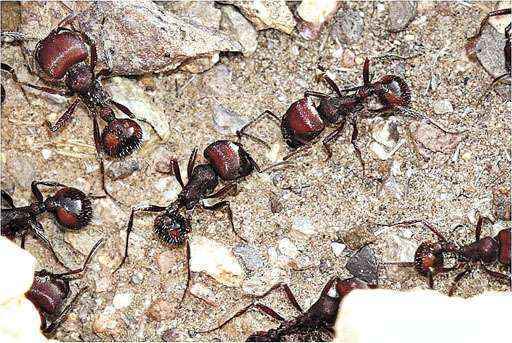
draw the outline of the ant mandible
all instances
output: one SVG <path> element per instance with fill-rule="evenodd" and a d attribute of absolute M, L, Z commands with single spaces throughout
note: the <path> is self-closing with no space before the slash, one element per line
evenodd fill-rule
<path fill-rule="evenodd" d="M 69 187 L 57 182 L 43 181 L 34 181 L 31 185 L 31 189 L 37 201 L 27 206 L 16 207 L 11 196 L 6 191 L 1 190 L 2 200 L 6 203 L 7 207 L 3 205 L 0 213 L 1 221 L 1 234 L 12 240 L 21 235 L 21 247 L 24 248 L 27 233 L 29 232 L 42 241 L 48 246 L 56 260 L 63 266 L 62 262 L 58 258 L 50 242 L 44 233 L 44 228 L 36 217 L 45 212 L 51 212 L 57 220 L 65 229 L 74 230 L 80 230 L 89 224 L 92 218 L 92 208 L 90 199 L 81 191 L 75 188 Z M 55 187 L 62 187 L 55 194 L 44 199 L 42 194 L 38 187 L 40 185 Z"/>
<path fill-rule="evenodd" d="M 180 301 L 182 303 L 189 287 L 191 275 L 190 270 L 190 246 L 187 238 L 191 230 L 190 216 L 184 217 L 179 213 L 182 208 L 190 212 L 198 205 L 207 210 L 212 211 L 224 210 L 227 212 L 231 228 L 237 237 L 245 241 L 235 230 L 232 211 L 228 201 L 222 201 L 210 206 L 203 204 L 200 200 L 207 199 L 222 198 L 229 193 L 237 190 L 237 181 L 248 176 L 255 170 L 262 172 L 258 165 L 239 143 L 226 140 L 220 140 L 212 143 L 204 151 L 204 158 L 209 162 L 196 165 L 197 148 L 193 149 L 188 162 L 187 171 L 187 184 L 183 182 L 178 162 L 174 158 L 170 161 L 172 172 L 164 172 L 168 174 L 173 174 L 182 188 L 176 200 L 166 207 L 155 205 L 132 209 L 128 224 L 124 257 L 114 272 L 120 269 L 128 257 L 129 236 L 133 228 L 133 220 L 136 212 L 151 212 L 162 213 L 155 218 L 154 225 L 154 231 L 162 241 L 172 246 L 180 246 L 185 244 L 186 248 L 187 272 L 187 281 L 185 290 Z M 219 183 L 219 179 L 227 183 L 215 192 Z"/>
<path fill-rule="evenodd" d="M 267 115 L 281 122 L 280 126 L 283 138 L 288 146 L 294 150 L 282 159 L 287 160 L 300 151 L 310 148 L 321 133 L 325 130 L 326 126 L 337 126 L 322 142 L 327 155 L 326 161 L 332 157 L 332 151 L 329 145 L 339 138 L 344 131 L 345 126 L 348 121 L 353 129 L 351 139 L 356 155 L 361 164 L 364 172 L 365 166 L 360 149 L 357 144 L 358 132 L 357 121 L 363 109 L 372 116 L 382 115 L 399 110 L 404 113 L 414 113 L 408 109 L 411 99 L 409 86 L 401 77 L 394 75 L 385 75 L 375 82 L 371 82 L 370 71 L 370 60 L 366 58 L 363 68 L 363 85 L 340 90 L 334 81 L 324 74 L 323 78 L 336 95 L 331 95 L 313 91 L 306 91 L 303 98 L 293 103 L 280 120 L 273 112 L 267 110 L 244 126 L 237 132 L 238 138 L 244 135 L 263 143 L 260 139 L 245 132 L 249 127 Z M 312 100 L 313 97 L 319 98 L 320 102 L 316 107 Z"/>
<path fill-rule="evenodd" d="M 93 247 L 89 253 L 82 267 L 81 268 L 58 274 L 52 273 L 44 269 L 35 272 L 33 283 L 30 289 L 26 292 L 26 296 L 33 304 L 39 312 L 41 319 L 41 330 L 46 335 L 50 335 L 65 321 L 66 317 L 82 294 L 88 289 L 83 287 L 64 308 L 65 301 L 71 296 L 70 282 L 77 279 L 68 277 L 84 272 L 92 257 L 103 242 L 101 238 Z"/>
<path fill-rule="evenodd" d="M 139 124 L 131 119 L 135 116 L 127 107 L 112 100 L 110 95 L 104 89 L 100 81 L 111 74 L 110 68 L 103 69 L 96 73 L 95 69 L 97 61 L 96 45 L 85 33 L 64 27 L 71 24 L 75 14 L 71 14 L 62 20 L 56 28 L 51 31 L 47 37 L 37 43 L 33 56 L 36 66 L 38 76 L 45 81 L 55 85 L 65 86 L 65 89 L 55 89 L 19 81 L 13 69 L 2 62 L 2 70 L 11 74 L 14 81 L 19 85 L 33 88 L 48 93 L 69 97 L 77 95 L 73 102 L 57 121 L 53 124 L 48 123 L 50 132 L 55 132 L 62 128 L 72 117 L 77 106 L 81 102 L 86 106 L 93 121 L 93 129 L 94 141 L 102 179 L 102 188 L 108 196 L 114 199 L 105 187 L 105 174 L 102 153 L 114 158 L 123 158 L 133 153 L 141 145 L 142 135 L 142 130 Z M 113 106 L 131 118 L 122 119 L 116 118 L 112 106 Z M 98 116 L 107 123 L 100 135 Z"/>
<path fill-rule="evenodd" d="M 334 333 L 334 326 L 342 299 L 354 289 L 360 289 L 375 288 L 377 285 L 370 285 L 364 281 L 355 277 L 341 280 L 339 277 L 333 277 L 325 285 L 317 301 L 305 312 L 300 306 L 288 285 L 283 283 L 276 284 L 263 294 L 259 296 L 255 296 L 253 302 L 239 311 L 220 325 L 209 330 L 195 332 L 203 334 L 209 333 L 222 328 L 234 319 L 242 315 L 251 309 L 255 308 L 262 313 L 267 315 L 283 323 L 278 328 L 265 331 L 259 331 L 254 333 L 247 338 L 247 341 L 290 341 L 292 334 L 297 341 L 315 341 L 332 340 Z M 273 292 L 280 289 L 284 290 L 287 298 L 292 305 L 300 314 L 293 319 L 287 320 L 281 316 L 271 308 L 265 305 L 255 302 L 255 300 L 260 300 Z"/>

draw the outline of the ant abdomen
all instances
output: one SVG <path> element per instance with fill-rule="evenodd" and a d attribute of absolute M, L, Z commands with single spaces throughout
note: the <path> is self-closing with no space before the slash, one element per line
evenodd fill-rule
<path fill-rule="evenodd" d="M 496 239 L 500 246 L 498 259 L 500 263 L 509 266 L 511 265 L 511 229 L 503 229 L 497 234 Z"/>
<path fill-rule="evenodd" d="M 185 240 L 188 234 L 191 230 L 187 221 L 184 217 L 176 213 L 168 213 L 166 212 L 156 217 L 154 223 L 154 230 L 158 237 L 164 242 L 171 245 L 181 245 Z"/>
<path fill-rule="evenodd" d="M 54 79 L 60 79 L 65 76 L 70 67 L 87 59 L 89 54 L 87 47 L 79 35 L 70 31 L 67 31 L 48 36 L 39 43 L 36 51 L 36 59 L 40 68 L 45 74 Z"/>
<path fill-rule="evenodd" d="M 109 156 L 118 158 L 127 156 L 139 148 L 142 138 L 142 130 L 139 124 L 128 118 L 122 119 L 114 119 L 110 121 L 103 131 L 101 137 L 102 146 L 105 153 Z"/>
<path fill-rule="evenodd" d="M 311 98 L 305 97 L 293 103 L 283 117 L 281 124 L 281 129 L 283 137 L 288 146 L 295 148 L 299 147 L 314 139 L 325 129 L 325 125 L 318 111 L 315 107 Z"/>
<path fill-rule="evenodd" d="M 240 144 L 226 140 L 219 140 L 209 145 L 204 151 L 204 156 L 223 181 L 232 181 L 250 175 L 254 170 L 254 162 L 250 156 Z"/>
<path fill-rule="evenodd" d="M 49 211 L 53 212 L 58 222 L 67 229 L 80 229 L 86 226 L 91 222 L 92 216 L 92 207 L 90 199 L 81 191 L 77 189 L 69 187 L 65 187 L 56 192 L 54 196 L 48 198 L 45 202 Z"/>

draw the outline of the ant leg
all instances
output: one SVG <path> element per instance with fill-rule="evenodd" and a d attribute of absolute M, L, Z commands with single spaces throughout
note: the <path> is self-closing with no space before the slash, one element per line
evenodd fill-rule
<path fill-rule="evenodd" d="M 127 228 L 127 232 L 125 246 L 125 254 L 121 262 L 118 267 L 114 270 L 113 274 L 117 272 L 122 266 L 125 262 L 128 256 L 129 238 L 131 232 L 133 228 L 133 224 L 134 214 L 137 212 L 162 212 L 166 210 L 166 207 L 163 207 L 155 205 L 149 205 L 149 206 L 137 209 L 133 208 L 132 209 Z"/>
<path fill-rule="evenodd" d="M 237 189 L 237 184 L 235 183 L 230 183 L 220 189 L 216 192 L 209 195 L 205 197 L 206 199 L 217 198 L 221 198 L 225 196 L 225 195 L 233 190 L 236 191 Z"/>
<path fill-rule="evenodd" d="M 43 202 L 43 196 L 41 192 L 37 186 L 42 185 L 52 187 L 68 187 L 63 184 L 57 182 L 49 181 L 33 181 L 31 184 L 31 190 L 33 194 L 36 198 L 38 202 Z"/>
<path fill-rule="evenodd" d="M 190 263 L 191 258 L 190 247 L 189 241 L 187 239 L 186 244 L 186 251 L 187 271 L 187 280 L 185 289 L 180 300 L 178 304 L 178 308 L 180 308 L 188 292 L 190 285 L 191 276 Z"/>
<path fill-rule="evenodd" d="M 366 57 L 363 67 L 363 77 L 364 85 L 366 86 L 370 84 L 370 76 L 369 72 L 370 60 L 367 58 Z"/>
<path fill-rule="evenodd" d="M 330 148 L 330 142 L 337 140 L 341 135 L 343 132 L 346 122 L 346 118 L 343 118 L 341 123 L 340 126 L 330 133 L 322 142 L 327 155 L 327 158 L 323 161 L 326 162 L 332 157 L 332 151 Z"/>
<path fill-rule="evenodd" d="M 330 77 L 325 74 L 324 73 L 323 78 L 332 90 L 340 97 L 342 97 L 342 94 L 338 86 Z"/>
<path fill-rule="evenodd" d="M 305 142 L 304 145 L 301 146 L 295 149 L 283 158 L 283 161 L 286 161 L 299 154 L 299 153 L 306 152 L 313 146 L 312 142 Z"/>
<path fill-rule="evenodd" d="M 483 270 L 489 275 L 493 277 L 504 281 L 508 281 L 509 286 L 511 282 L 511 276 L 506 274 L 490 270 L 486 266 L 482 265 L 481 265 Z"/>
<path fill-rule="evenodd" d="M 36 238 L 40 240 L 45 244 L 47 245 L 56 261 L 62 266 L 66 269 L 69 270 L 69 269 L 58 257 L 52 245 L 48 239 L 44 234 L 44 230 L 42 226 L 38 221 L 34 220 L 30 220 L 29 222 L 32 232 Z"/>
<path fill-rule="evenodd" d="M 285 319 L 274 311 L 274 310 L 267 306 L 260 304 L 255 303 L 251 303 L 244 308 L 240 310 L 220 325 L 211 329 L 203 331 L 198 331 L 195 333 L 203 334 L 212 332 L 218 330 L 222 328 L 236 318 L 241 316 L 251 309 L 254 308 L 258 309 L 259 311 L 272 317 L 277 320 L 281 321 L 285 321 Z"/>
<path fill-rule="evenodd" d="M 15 208 L 15 206 L 12 198 L 6 191 L 2 190 L 1 191 L 1 196 L 4 201 L 8 203 L 6 204 L 12 208 Z"/>
<path fill-rule="evenodd" d="M 265 297 L 271 293 L 277 290 L 282 289 L 284 290 L 287 298 L 293 306 L 295 308 L 301 313 L 305 312 L 303 310 L 297 301 L 291 290 L 287 284 L 283 283 L 278 283 L 273 286 L 267 291 L 264 294 L 252 297 L 255 299 L 261 299 Z"/>
<path fill-rule="evenodd" d="M 179 165 L 176 159 L 171 159 L 171 164 L 173 171 L 175 177 L 179 184 L 180 184 L 181 188 L 184 188 L 184 183 L 182 179 Z"/>
<path fill-rule="evenodd" d="M 12 80 L 20 86 L 25 86 L 45 92 L 51 94 L 55 94 L 68 97 L 72 95 L 74 94 L 65 90 L 59 90 L 47 87 L 35 85 L 30 83 L 19 81 L 15 73 L 13 68 L 8 65 L 4 63 L 1 63 L 1 70 L 5 71 L 11 74 Z"/>
<path fill-rule="evenodd" d="M 55 132 L 62 128 L 65 123 L 71 119 L 74 112 L 76 108 L 80 101 L 80 98 L 76 98 L 76 99 L 68 108 L 60 118 L 52 125 L 48 120 L 47 123 L 48 127 L 51 132 Z"/>
<path fill-rule="evenodd" d="M 434 273 L 430 271 L 429 271 L 427 276 L 428 280 L 428 285 L 430 289 L 434 289 Z"/>
<path fill-rule="evenodd" d="M 274 113 L 269 110 L 265 110 L 265 111 L 255 118 L 253 118 L 250 122 L 246 124 L 240 129 L 236 131 L 236 133 L 239 142 L 242 138 L 242 136 L 245 136 L 260 144 L 261 144 L 269 149 L 270 149 L 270 146 L 266 142 L 259 138 L 245 132 L 247 129 L 262 118 L 268 115 L 275 119 L 279 122 L 280 120 Z"/>
<path fill-rule="evenodd" d="M 21 243 L 20 245 L 21 249 L 25 249 L 26 242 L 27 238 L 27 234 L 28 232 L 26 231 L 25 230 L 21 236 Z"/>
<path fill-rule="evenodd" d="M 49 334 L 53 332 L 64 322 L 67 317 L 67 316 L 77 302 L 80 297 L 87 291 L 88 287 L 86 286 L 81 289 L 71 301 L 58 316 L 56 320 L 54 321 L 48 326 L 41 331 L 45 334 Z"/>
<path fill-rule="evenodd" d="M 361 152 L 357 144 L 358 131 L 357 124 L 355 119 L 354 118 L 351 122 L 353 129 L 351 140 L 351 143 L 353 146 L 356 156 L 361 164 L 363 170 L 363 174 L 365 174 L 365 166 L 364 161 L 363 161 Z"/>
<path fill-rule="evenodd" d="M 220 202 L 215 204 L 211 206 L 208 206 L 203 204 L 202 207 L 207 210 L 214 211 L 220 211 L 224 210 L 227 212 L 231 227 L 234 234 L 240 239 L 245 242 L 247 242 L 247 240 L 240 236 L 238 232 L 235 229 L 235 227 L 233 221 L 233 214 L 230 205 L 231 204 L 227 201 L 222 201 Z M 222 189 L 219 192 L 228 187 L 229 186 L 227 186 Z"/>
<path fill-rule="evenodd" d="M 96 115 L 93 115 L 93 132 L 96 151 L 96 157 L 98 162 L 100 166 L 100 172 L 101 176 L 102 188 L 106 195 L 115 202 L 118 203 L 118 200 L 112 196 L 106 187 L 104 162 L 102 156 L 101 137 L 100 139 L 99 126 L 98 121 Z"/>
<path fill-rule="evenodd" d="M 187 166 L 187 176 L 190 181 L 191 175 L 192 177 L 193 167 L 194 169 L 197 153 L 197 147 L 196 147 L 192 150 Z M 178 168 L 179 170 L 179 167 Z"/>
<path fill-rule="evenodd" d="M 86 268 L 90 261 L 92 257 L 104 241 L 104 238 L 102 238 L 97 242 L 95 243 L 85 260 L 83 266 L 80 268 L 69 271 L 64 273 L 58 274 L 53 274 L 53 276 L 60 277 L 76 274 L 82 273 Z"/>
<path fill-rule="evenodd" d="M 448 295 L 451 296 L 453 295 L 456 289 L 457 285 L 463 277 L 465 277 L 469 273 L 471 269 L 469 267 L 467 268 L 456 276 L 450 287 Z"/>
<path fill-rule="evenodd" d="M 102 69 L 97 73 L 94 75 L 98 78 L 105 78 L 109 77 L 112 73 L 112 70 L 109 68 L 104 68 L 106 69 Z"/>
<path fill-rule="evenodd" d="M 96 45 L 90 37 L 85 33 L 81 31 L 75 31 L 79 33 L 81 37 L 88 46 L 89 46 L 91 54 L 91 60 L 90 58 L 91 63 L 90 68 L 91 71 L 94 75 L 94 70 L 96 66 L 97 62 L 97 50 Z"/>
<path fill-rule="evenodd" d="M 327 98 L 331 97 L 331 95 L 324 93 L 313 91 L 309 91 L 309 90 L 304 92 L 304 98 L 310 97 L 314 97 L 322 99 L 323 98 Z"/>

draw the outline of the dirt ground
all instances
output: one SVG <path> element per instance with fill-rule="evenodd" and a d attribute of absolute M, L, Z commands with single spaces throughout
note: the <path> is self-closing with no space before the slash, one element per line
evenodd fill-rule
<path fill-rule="evenodd" d="M 435 238 L 420 227 L 386 229 L 376 224 L 423 218 L 460 243 L 472 241 L 477 212 L 491 217 L 492 189 L 499 186 L 510 188 L 510 100 L 492 92 L 479 107 L 475 102 L 492 80 L 480 65 L 467 59 L 464 48 L 487 11 L 487 4 L 454 2 L 419 6 L 416 18 L 403 33 L 386 32 L 386 14 L 379 3 L 345 3 L 343 7 L 361 12 L 365 31 L 358 43 L 340 45 L 356 54 L 354 64 L 344 68 L 335 52 L 341 47 L 331 37 L 327 26 L 317 41 L 307 41 L 272 30 L 259 31 L 257 52 L 252 56 L 224 55 L 217 66 L 201 75 L 178 72 L 170 75 L 139 78 L 136 84 L 147 93 L 155 107 L 163 110 L 171 128 L 171 141 L 150 151 L 144 149 L 130 158 L 142 167 L 124 180 L 107 180 L 112 193 L 127 206 L 118 206 L 108 199 L 94 200 L 95 218 L 84 233 L 64 233 L 47 214 L 41 220 L 60 257 L 69 265 L 79 265 L 90 246 L 102 236 L 108 239 L 80 283 L 90 287 L 54 338 L 61 340 L 244 340 L 250 333 L 278 325 L 258 312 L 251 312 L 213 333 L 195 336 L 191 332 L 213 327 L 250 302 L 249 295 L 261 293 L 277 282 L 287 282 L 304 308 L 313 303 L 327 280 L 333 276 L 349 277 L 345 265 L 350 255 L 361 245 L 370 241 L 379 261 L 390 261 L 413 251 L 422 241 Z M 350 129 L 333 146 L 333 158 L 325 163 L 321 144 L 287 168 L 254 175 L 241 182 L 238 194 L 229 198 L 236 226 L 261 263 L 254 271 L 245 268 L 241 286 L 226 287 L 204 273 L 192 273 L 192 284 L 199 284 L 207 301 L 188 295 L 180 309 L 176 308 L 186 280 L 184 248 L 169 249 L 152 234 L 153 214 L 137 216 L 129 261 L 116 275 L 111 273 L 122 257 L 125 229 L 131 206 L 150 203 L 164 205 L 172 201 L 180 189 L 174 178 L 157 173 L 156 169 L 171 156 L 177 157 L 183 170 L 193 146 L 201 150 L 215 140 L 236 137 L 218 133 L 212 120 L 215 101 L 249 119 L 268 109 L 280 115 L 308 89 L 328 91 L 317 79 L 320 63 L 340 85 L 361 84 L 363 58 L 382 56 L 393 48 L 393 54 L 408 56 L 422 53 L 411 59 L 381 59 L 371 66 L 376 78 L 389 72 L 404 76 L 412 90 L 412 107 L 427 114 L 450 131 L 461 132 L 461 141 L 453 151 L 433 153 L 427 162 L 415 150 L 407 129 L 415 120 L 399 118 L 398 132 L 404 143 L 389 160 L 379 160 L 370 149 L 372 120 L 362 119 L 359 126 L 360 144 L 368 173 L 386 181 L 377 183 L 365 177 L 350 145 Z M 29 183 L 33 180 L 53 180 L 101 195 L 100 179 L 94 154 L 92 124 L 84 107 L 79 107 L 74 119 L 62 132 L 50 136 L 44 124 L 48 117 L 62 112 L 68 102 L 27 90 L 29 103 L 12 81 L 2 80 L 8 96 L 2 108 L 2 187 L 12 193 L 17 205 L 25 204 L 31 199 Z M 191 236 L 204 236 L 232 249 L 243 243 L 231 232 L 225 214 L 194 211 Z M 381 266 L 379 287 L 398 289 L 427 288 L 426 281 L 412 269 Z M 462 281 L 456 295 L 466 297 L 488 290 L 508 289 L 477 269 Z M 250 131 L 273 145 L 274 155 L 283 156 L 288 153 L 275 123 L 262 121 Z M 18 47 L 2 46 L 2 60 L 19 70 L 20 76 L 29 78 Z M 48 251 L 31 238 L 27 248 L 46 268 L 57 268 Z M 243 145 L 262 166 L 272 163 L 266 150 L 248 139 Z M 263 301 L 289 319 L 296 312 L 277 294 Z M 455 272 L 436 277 L 436 290 L 446 293 Z M 454 111 L 439 115 L 433 112 L 435 102 L 448 99 Z M 283 261 L 284 249 L 278 249 L 287 237 L 299 252 Z M 348 246 L 337 258 L 331 248 L 333 240 Z M 311 222 L 312 234 L 296 231 L 301 222 Z M 500 222 L 483 230 L 487 234 L 511 224 Z M 434 76 L 438 87 L 427 87 Z M 161 301 L 159 310 L 151 305 Z M 170 265 L 170 273 L 160 267 Z"/>

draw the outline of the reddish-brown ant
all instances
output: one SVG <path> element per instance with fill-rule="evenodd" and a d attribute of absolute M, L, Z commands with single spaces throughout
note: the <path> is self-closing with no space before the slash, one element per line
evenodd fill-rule
<path fill-rule="evenodd" d="M 475 242 L 460 247 L 457 252 L 458 265 L 457 269 L 464 267 L 466 268 L 456 276 L 449 291 L 449 295 L 453 294 L 459 281 L 469 273 L 473 269 L 478 266 L 485 272 L 492 277 L 508 282 L 510 285 L 511 277 L 512 276 L 491 270 L 487 266 L 498 262 L 509 268 L 510 273 L 511 257 L 510 251 L 511 245 L 511 228 L 503 229 L 494 237 L 486 236 L 481 238 L 481 233 L 484 219 L 490 221 L 488 218 L 480 217 L 477 223 L 475 231 Z"/>
<path fill-rule="evenodd" d="M 65 321 L 66 317 L 76 303 L 79 298 L 87 289 L 87 286 L 81 289 L 65 307 L 66 300 L 71 296 L 70 282 L 77 279 L 68 277 L 84 272 L 93 255 L 103 241 L 103 238 L 94 245 L 81 268 L 58 274 L 52 273 L 44 269 L 35 272 L 33 283 L 30 289 L 26 292 L 26 296 L 34 305 L 40 314 L 41 320 L 41 329 L 44 334 L 51 335 Z"/>
<path fill-rule="evenodd" d="M 366 58 L 363 69 L 363 85 L 340 90 L 333 80 L 324 74 L 324 79 L 336 95 L 332 95 L 311 91 L 306 91 L 303 98 L 293 103 L 284 115 L 281 120 L 273 113 L 267 110 L 236 132 L 239 137 L 245 135 L 261 143 L 261 140 L 244 132 L 255 122 L 268 115 L 281 122 L 281 132 L 285 141 L 294 151 L 282 160 L 286 160 L 300 151 L 309 148 L 320 134 L 325 130 L 326 126 L 337 126 L 322 142 L 327 154 L 327 161 L 332 157 L 330 144 L 341 136 L 348 121 L 353 129 L 351 139 L 356 155 L 364 170 L 364 163 L 357 143 L 358 131 L 357 124 L 360 113 L 364 110 L 371 116 L 383 115 L 392 112 L 414 113 L 406 108 L 410 105 L 410 90 L 406 82 L 398 76 L 392 75 L 385 75 L 375 82 L 371 82 L 369 67 L 371 62 Z M 320 98 L 320 102 L 316 107 L 312 100 L 312 97 Z"/>
<path fill-rule="evenodd" d="M 90 199 L 81 191 L 56 182 L 38 181 L 34 181 L 31 185 L 31 189 L 37 201 L 27 206 L 16 207 L 11 196 L 3 190 L 1 192 L 2 200 L 6 203 L 7 207 L 3 205 L 0 213 L 1 217 L 1 235 L 13 240 L 19 235 L 21 236 L 21 246 L 24 248 L 26 236 L 29 232 L 42 241 L 49 247 L 56 260 L 61 264 L 51 244 L 45 235 L 43 227 L 36 217 L 45 212 L 50 212 L 54 215 L 56 219 L 64 228 L 72 230 L 79 230 L 86 226 L 90 223 L 92 216 L 92 208 Z M 55 187 L 62 187 L 54 195 L 44 199 L 42 194 L 38 187 L 40 185 Z"/>
<path fill-rule="evenodd" d="M 506 40 L 504 48 L 505 67 L 506 71 L 505 73 L 496 77 L 492 82 L 489 89 L 491 89 L 504 78 L 508 76 L 512 76 L 511 67 L 511 56 L 512 50 L 510 32 L 512 27 L 512 23 L 509 23 L 505 30 L 505 36 Z M 479 29 L 477 33 L 469 39 L 469 43 L 468 45 L 469 49 L 472 49 L 476 43 L 477 40 L 481 35 L 485 26 L 486 26 L 490 17 L 511 14 L 512 12 L 512 8 L 505 8 L 488 13 L 482 21 Z M 488 93 L 486 92 L 484 95 Z"/>
<path fill-rule="evenodd" d="M 33 56 L 39 77 L 45 81 L 55 85 L 64 86 L 64 89 L 55 89 L 19 81 L 11 67 L 2 62 L 2 70 L 11 74 L 14 81 L 20 85 L 30 87 L 48 93 L 69 97 L 77 94 L 77 97 L 59 119 L 53 124 L 48 123 L 50 131 L 55 132 L 62 128 L 71 118 L 78 104 L 82 102 L 88 109 L 93 121 L 93 128 L 94 140 L 101 173 L 103 190 L 112 198 L 105 186 L 105 174 L 102 153 L 115 158 L 127 157 L 140 146 L 142 138 L 142 129 L 138 123 L 129 118 L 117 119 L 112 108 L 113 106 L 131 118 L 135 115 L 125 106 L 112 100 L 101 84 L 100 80 L 110 75 L 111 69 L 104 69 L 95 73 L 97 58 L 96 47 L 94 43 L 85 33 L 64 27 L 72 22 L 74 15 L 72 14 L 61 21 L 56 28 L 51 31 L 47 37 L 37 43 Z M 98 116 L 108 124 L 100 134 Z"/>
<path fill-rule="evenodd" d="M 275 285 L 262 295 L 255 297 L 252 303 L 239 311 L 220 325 L 209 330 L 195 332 L 200 334 L 208 333 L 222 328 L 234 319 L 242 315 L 253 308 L 283 323 L 277 328 L 266 331 L 259 331 L 249 336 L 247 341 L 317 341 L 332 340 L 334 333 L 334 326 L 338 313 L 340 303 L 345 296 L 354 289 L 360 289 L 375 288 L 377 285 L 370 285 L 364 281 L 354 277 L 342 280 L 337 276 L 327 282 L 322 291 L 318 300 L 305 312 L 298 303 L 288 285 L 281 283 Z M 267 306 L 254 301 L 261 299 L 273 292 L 280 289 L 284 290 L 287 298 L 296 310 L 301 314 L 290 320 L 286 320 L 272 309 Z"/>
<path fill-rule="evenodd" d="M 204 199 L 222 198 L 227 194 L 237 189 L 236 181 L 249 175 L 256 169 L 259 173 L 261 170 L 252 158 L 239 143 L 223 140 L 219 140 L 209 145 L 204 151 L 204 156 L 208 163 L 196 165 L 197 148 L 193 149 L 188 162 L 187 171 L 188 179 L 186 185 L 182 179 L 180 169 L 177 160 L 171 159 L 172 172 L 164 172 L 168 174 L 173 174 L 182 188 L 176 200 L 166 207 L 155 205 L 132 209 L 127 228 L 125 254 L 116 271 L 123 265 L 128 255 L 128 249 L 129 237 L 133 227 L 134 214 L 138 212 L 164 212 L 155 218 L 154 225 L 155 232 L 160 239 L 171 246 L 179 246 L 185 243 L 186 247 L 187 271 L 188 273 L 186 287 L 180 302 L 182 302 L 187 292 L 190 281 L 190 271 L 189 267 L 190 257 L 190 248 L 187 237 L 191 230 L 190 217 L 186 218 L 179 213 L 180 209 L 192 210 L 198 205 L 207 210 L 214 211 L 223 210 L 227 212 L 232 231 L 243 240 L 236 232 L 233 221 L 233 215 L 228 201 L 222 201 L 210 206 L 199 202 Z M 215 192 L 215 190 L 219 184 L 219 178 L 228 183 Z"/>
<path fill-rule="evenodd" d="M 421 223 L 435 234 L 440 239 L 436 242 L 423 242 L 418 248 L 415 253 L 414 262 L 389 262 L 384 264 L 389 264 L 403 266 L 413 266 L 419 274 L 428 278 L 428 284 L 431 289 L 434 285 L 433 277 L 437 274 L 459 269 L 465 266 L 465 270 L 458 274 L 455 278 L 449 290 L 449 296 L 454 293 L 457 283 L 473 269 L 475 265 L 479 265 L 487 274 L 498 279 L 511 281 L 509 275 L 490 270 L 486 265 L 492 264 L 498 261 L 506 266 L 510 266 L 510 229 L 501 230 L 495 238 L 489 236 L 481 238 L 481 231 L 485 217 L 480 217 L 477 222 L 474 242 L 468 245 L 458 246 L 454 243 L 449 242 L 439 231 L 426 221 L 418 220 L 413 220 L 392 224 L 386 226 L 405 225 L 409 225 Z M 457 262 L 453 267 L 446 268 L 444 259 L 446 253 L 453 255 L 456 258 Z"/>

